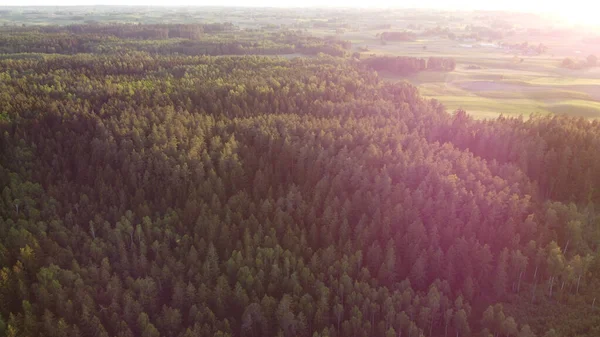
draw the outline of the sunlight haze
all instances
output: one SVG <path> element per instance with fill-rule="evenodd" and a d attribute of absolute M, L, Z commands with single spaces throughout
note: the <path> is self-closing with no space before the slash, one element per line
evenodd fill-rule
<path fill-rule="evenodd" d="M 370 1 L 356 0 L 340 0 L 320 1 L 316 0 L 294 1 L 254 0 L 249 1 L 233 0 L 218 1 L 188 0 L 127 0 L 123 1 L 117 0 L 28 0 L 22 1 L 14 0 L 0 1 L 0 5 L 13 6 L 78 6 L 101 5 L 138 6 L 229 6 L 252 7 L 338 7 L 371 8 L 387 8 L 391 7 L 402 8 L 428 8 L 450 10 L 503 10 L 540 13 L 558 16 L 572 23 L 593 24 L 597 22 L 595 9 L 590 6 L 591 1 L 577 0 L 566 3 L 561 2 L 521 1 L 516 0 L 500 1 L 486 1 L 463 0 L 450 2 L 441 0 L 411 1 L 394 1 L 374 0 Z"/>

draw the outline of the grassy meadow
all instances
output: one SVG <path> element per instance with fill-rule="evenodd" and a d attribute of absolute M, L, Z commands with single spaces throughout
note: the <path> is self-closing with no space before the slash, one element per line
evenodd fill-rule
<path fill-rule="evenodd" d="M 464 109 L 474 116 L 482 118 L 494 117 L 501 114 L 526 115 L 533 113 L 544 113 L 567 114 L 591 118 L 600 118 L 600 74 L 592 71 L 566 71 L 558 67 L 562 58 L 545 56 L 533 57 L 519 57 L 519 63 L 515 63 L 515 56 L 494 50 L 468 50 L 462 52 L 467 54 L 459 54 L 449 45 L 445 53 L 442 45 L 434 48 L 428 46 L 432 44 L 429 40 L 427 50 L 423 50 L 419 53 L 413 45 L 408 47 L 414 56 L 423 56 L 430 55 L 432 49 L 437 51 L 437 55 L 454 57 L 457 61 L 457 69 L 450 73 L 423 72 L 412 76 L 401 78 L 386 74 L 380 74 L 385 78 L 396 81 L 405 80 L 419 86 L 423 95 L 437 99 L 445 104 L 449 110 Z M 403 54 L 401 45 L 386 46 L 374 49 L 369 53 L 382 54 Z M 481 69 L 469 69 L 469 66 L 481 67 Z"/>
<path fill-rule="evenodd" d="M 386 30 L 374 30 L 370 31 L 353 31 L 337 34 L 338 37 L 352 41 L 355 51 L 360 51 L 362 58 L 381 55 L 423 57 L 438 56 L 455 58 L 457 65 L 456 70 L 448 73 L 427 71 L 409 76 L 400 76 L 380 71 L 380 76 L 391 81 L 408 81 L 418 86 L 424 96 L 434 98 L 442 102 L 450 111 L 461 108 L 478 118 L 492 118 L 502 114 L 506 115 L 555 114 L 566 114 L 593 119 L 600 119 L 600 70 L 596 68 L 581 70 L 564 69 L 559 66 L 564 57 L 579 59 L 593 53 L 600 54 L 600 46 L 585 44 L 578 40 L 568 41 L 539 36 L 512 37 L 512 42 L 529 40 L 534 43 L 542 42 L 549 47 L 548 52 L 537 56 L 516 55 L 504 49 L 474 42 L 462 42 L 445 38 L 418 38 L 414 41 L 406 42 L 387 42 L 383 45 L 377 35 Z M 332 35 L 331 31 L 313 29 L 312 33 L 318 36 Z"/>

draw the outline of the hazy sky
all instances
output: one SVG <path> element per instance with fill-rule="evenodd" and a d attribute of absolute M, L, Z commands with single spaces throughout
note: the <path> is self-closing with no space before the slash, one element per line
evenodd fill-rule
<path fill-rule="evenodd" d="M 568 1 L 548 0 L 544 1 L 536 0 L 505 0 L 501 1 L 493 0 L 400 0 L 393 1 L 377 0 L 239 0 L 0 0 L 0 5 L 15 5 L 19 6 L 28 5 L 64 6 L 83 5 L 135 5 L 168 6 L 243 6 L 266 7 L 386 7 L 410 7 L 473 10 L 481 9 L 486 10 L 507 10 L 550 13 L 560 15 L 569 19 L 573 22 L 589 23 L 597 22 L 598 5 L 593 5 L 594 0 L 572 0 Z"/>
<path fill-rule="evenodd" d="M 242 0 L 0 0 L 0 5 L 91 5 L 95 4 L 116 5 L 159 5 L 163 6 L 176 5 L 221 6 L 291 7 L 311 7 L 315 6 L 324 7 L 429 7 L 463 9 L 499 9 L 522 10 L 545 9 L 577 6 L 585 8 L 586 2 L 588 7 L 594 1 L 582 0 L 577 0 L 565 2 L 551 1 L 509 0 L 500 1 L 480 0 L 412 0 L 405 1 L 365 0 Z"/>

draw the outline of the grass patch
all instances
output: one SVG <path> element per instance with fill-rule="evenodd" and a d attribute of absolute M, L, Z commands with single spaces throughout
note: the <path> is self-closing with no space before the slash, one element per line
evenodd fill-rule
<path fill-rule="evenodd" d="M 596 85 L 600 86 L 600 79 L 594 78 L 586 78 L 564 77 L 540 77 L 530 81 L 531 84 L 542 85 L 565 86 L 590 85 Z"/>
<path fill-rule="evenodd" d="M 594 99 L 588 94 L 583 92 L 564 90 L 554 90 L 550 89 L 546 90 L 541 90 L 532 91 L 530 90 L 516 91 L 482 91 L 476 92 L 476 95 L 483 97 L 495 99 L 529 99 L 541 101 L 570 100 L 579 100 L 590 101 Z"/>
<path fill-rule="evenodd" d="M 541 113 L 545 114 L 550 112 L 543 103 L 534 100 L 524 99 L 496 100 L 475 96 L 435 96 L 434 98 L 443 103 L 449 111 L 453 111 L 457 109 L 463 109 L 472 115 L 477 118 L 484 118 L 495 117 L 501 114 L 517 116 L 520 115 L 528 115 L 532 113 Z"/>
<path fill-rule="evenodd" d="M 593 119 L 600 118 L 600 103 L 582 100 L 570 100 L 566 101 L 562 101 L 558 103 L 548 105 L 547 108 L 550 111 L 557 114 L 565 114 Z"/>

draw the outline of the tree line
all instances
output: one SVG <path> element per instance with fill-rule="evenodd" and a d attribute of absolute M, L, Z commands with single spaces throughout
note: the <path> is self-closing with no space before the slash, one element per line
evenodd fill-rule
<path fill-rule="evenodd" d="M 86 24 L 65 26 L 29 27 L 14 27 L 10 26 L 0 27 L 0 53 L 10 54 L 25 53 L 69 54 L 85 53 L 102 54 L 124 53 L 138 51 L 160 54 L 207 55 L 250 55 L 254 54 L 271 55 L 300 53 L 306 55 L 315 55 L 322 53 L 338 57 L 345 56 L 352 45 L 350 41 L 335 39 L 324 39 L 311 36 L 299 31 L 281 29 L 273 31 L 265 30 L 242 30 L 229 23 L 219 24 L 211 24 Z"/>
<path fill-rule="evenodd" d="M 453 58 L 445 57 L 435 57 L 423 58 L 403 56 L 391 57 L 393 56 L 375 56 L 364 60 L 363 64 L 372 69 L 378 71 L 384 71 L 400 75 L 407 75 L 416 73 L 427 70 L 436 71 L 453 71 L 457 65 Z"/>

